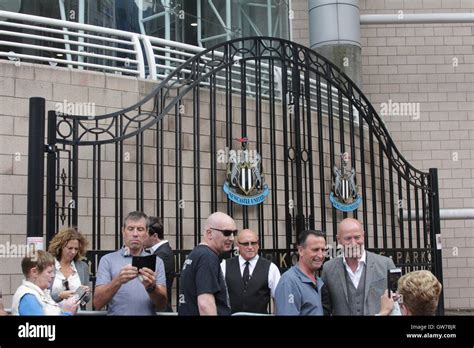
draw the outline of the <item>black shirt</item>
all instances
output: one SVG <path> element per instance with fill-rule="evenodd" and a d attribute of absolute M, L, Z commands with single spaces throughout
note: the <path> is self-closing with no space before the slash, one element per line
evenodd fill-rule
<path fill-rule="evenodd" d="M 197 245 L 188 256 L 183 266 L 180 279 L 180 293 L 178 303 L 178 315 L 199 315 L 199 311 L 197 299 L 199 295 L 206 294 L 214 294 L 218 315 L 229 315 L 231 314 L 228 294 L 225 281 L 220 266 L 219 258 L 207 245 Z"/>

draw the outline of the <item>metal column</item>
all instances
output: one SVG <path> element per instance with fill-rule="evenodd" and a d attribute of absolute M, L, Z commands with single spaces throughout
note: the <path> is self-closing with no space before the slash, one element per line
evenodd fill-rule
<path fill-rule="evenodd" d="M 28 155 L 28 180 L 27 193 L 28 197 L 27 204 L 27 237 L 43 237 L 43 206 L 44 184 L 44 144 L 45 122 L 45 99 L 38 97 L 30 98 L 29 111 L 29 132 Z"/>

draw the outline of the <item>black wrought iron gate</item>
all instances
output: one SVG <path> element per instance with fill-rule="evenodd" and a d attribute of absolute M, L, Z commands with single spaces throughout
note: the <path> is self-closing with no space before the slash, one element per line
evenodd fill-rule
<path fill-rule="evenodd" d="M 437 247 L 436 238 L 440 234 L 437 171 L 422 172 L 411 166 L 398 151 L 381 119 L 361 91 L 331 63 L 306 47 L 281 39 L 257 37 L 229 41 L 196 55 L 174 71 L 150 94 L 137 104 L 119 112 L 100 116 L 57 115 L 53 110 L 48 113 L 46 234 L 48 241 L 62 226 L 76 225 L 91 238 L 94 258 L 105 251 L 118 248 L 122 242 L 120 227 L 123 216 L 133 209 L 164 218 L 166 235 L 177 251 L 178 267 L 184 260 L 184 255 L 200 241 L 201 223 L 211 213 L 219 210 L 232 214 L 240 228 L 249 227 L 258 232 L 263 255 L 284 269 L 293 262 L 296 235 L 305 228 L 323 229 L 329 244 L 335 250 L 337 223 L 346 216 L 352 216 L 362 221 L 366 234 L 366 247 L 393 257 L 395 263 L 406 270 L 429 268 L 442 280 L 441 251 Z M 241 149 L 238 139 L 248 137 L 248 149 L 257 151 L 263 158 L 259 167 L 271 192 L 262 204 L 248 207 L 235 204 L 227 199 L 222 189 L 226 176 L 228 151 Z M 343 213 L 332 207 L 329 197 L 333 182 L 333 170 L 341 165 L 341 154 L 354 172 L 362 202 L 360 207 L 351 213 Z"/>

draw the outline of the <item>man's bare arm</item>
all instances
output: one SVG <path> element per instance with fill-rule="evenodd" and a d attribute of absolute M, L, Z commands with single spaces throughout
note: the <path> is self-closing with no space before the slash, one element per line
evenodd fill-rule
<path fill-rule="evenodd" d="M 198 296 L 198 306 L 200 315 L 217 315 L 217 309 L 215 301 L 215 298 L 213 294 L 203 294 Z"/>

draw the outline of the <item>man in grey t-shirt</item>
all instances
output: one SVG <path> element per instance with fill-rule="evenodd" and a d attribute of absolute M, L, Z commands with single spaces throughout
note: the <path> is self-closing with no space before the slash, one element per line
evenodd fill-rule
<path fill-rule="evenodd" d="M 98 269 L 93 302 L 95 308 L 99 309 L 108 304 L 108 315 L 155 315 L 156 311 L 165 309 L 167 301 L 166 282 L 163 261 L 157 256 L 156 261 L 156 273 L 145 267 L 139 270 L 131 265 L 133 256 L 146 256 L 143 247 L 143 242 L 148 236 L 146 220 L 147 216 L 141 212 L 132 212 L 125 218 L 122 231 L 124 244 L 124 248 L 115 252 L 106 255 L 101 258 Z"/>

